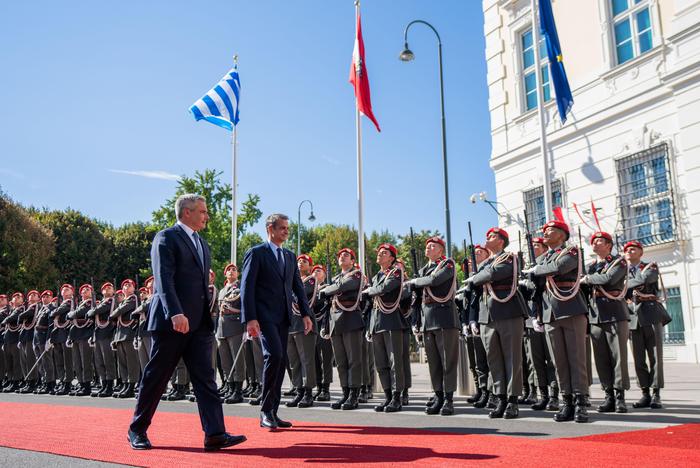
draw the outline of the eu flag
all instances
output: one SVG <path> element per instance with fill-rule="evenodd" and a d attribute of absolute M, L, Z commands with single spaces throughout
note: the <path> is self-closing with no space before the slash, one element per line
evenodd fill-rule
<path fill-rule="evenodd" d="M 541 32 L 545 40 L 550 66 L 550 71 L 551 81 L 554 87 L 559 114 L 562 124 L 566 121 L 568 112 L 570 111 L 573 104 L 573 99 L 567 76 L 565 71 L 562 52 L 558 37 L 556 26 L 552 10 L 551 0 L 539 0 L 539 11 Z"/>

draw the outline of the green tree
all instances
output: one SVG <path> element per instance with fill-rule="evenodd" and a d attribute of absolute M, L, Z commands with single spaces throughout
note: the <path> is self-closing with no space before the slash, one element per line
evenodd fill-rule
<path fill-rule="evenodd" d="M 157 231 L 156 226 L 140 222 L 130 223 L 117 227 L 109 225 L 104 227 L 104 233 L 111 245 L 110 275 L 109 280 L 113 277 L 122 280 L 126 278 L 134 279 L 138 273 L 140 280 L 139 285 L 151 274 L 150 257 L 151 245 Z"/>
<path fill-rule="evenodd" d="M 153 223 L 158 230 L 171 226 L 177 221 L 174 210 L 176 198 L 185 193 L 195 193 L 206 197 L 209 214 L 209 221 L 206 228 L 200 233 L 210 246 L 212 261 L 212 268 L 217 274 L 217 285 L 223 284 L 223 269 L 229 261 L 231 240 L 231 185 L 221 181 L 222 172 L 218 172 L 212 169 L 207 169 L 202 172 L 196 171 L 193 177 L 182 176 L 179 181 L 174 195 L 169 199 L 157 210 L 153 212 Z M 257 195 L 248 194 L 247 199 L 242 202 L 237 218 L 237 225 L 238 239 L 242 240 L 248 228 L 257 223 L 262 214 L 258 206 L 261 198 Z M 239 244 L 237 258 L 239 264 L 245 251 Z M 251 238 L 246 238 L 248 243 Z"/>
<path fill-rule="evenodd" d="M 0 257 L 0 292 L 5 293 L 19 291 L 25 292 L 30 289 L 54 289 L 59 276 L 53 262 L 55 251 L 54 241 L 52 232 L 41 224 L 24 208 L 10 199 L 0 190 Z"/>
<path fill-rule="evenodd" d="M 330 258 L 330 265 L 334 273 L 338 272 L 336 253 L 342 248 L 348 247 L 357 253 L 357 231 L 352 227 L 345 225 L 326 224 L 312 228 L 317 239 L 315 245 L 307 252 L 314 260 L 315 264 L 321 264 L 325 266 L 328 258 L 327 251 Z"/>

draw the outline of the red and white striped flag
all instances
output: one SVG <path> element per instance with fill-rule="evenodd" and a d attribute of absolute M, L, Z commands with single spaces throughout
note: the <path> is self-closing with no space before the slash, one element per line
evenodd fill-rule
<path fill-rule="evenodd" d="M 356 21 L 356 34 L 350 71 L 349 81 L 353 86 L 358 110 L 372 121 L 379 132 L 381 131 L 378 123 L 372 112 L 369 81 L 367 71 L 365 59 L 364 45 L 362 36 L 360 15 L 358 6 Z"/>

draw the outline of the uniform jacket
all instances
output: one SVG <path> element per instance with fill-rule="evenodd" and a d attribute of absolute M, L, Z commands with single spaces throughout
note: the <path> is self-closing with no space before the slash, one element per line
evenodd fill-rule
<path fill-rule="evenodd" d="M 52 322 L 49 318 L 50 313 L 55 307 L 51 302 L 47 305 L 41 305 L 41 307 L 37 313 L 37 318 L 33 340 L 33 345 L 43 347 L 47 341 L 51 328 Z"/>
<path fill-rule="evenodd" d="M 388 270 L 379 272 L 372 278 L 371 287 L 367 289 L 367 294 L 372 301 L 372 308 L 369 326 L 369 332 L 373 334 L 386 331 L 394 331 L 406 328 L 406 323 L 399 305 L 392 313 L 386 313 L 381 310 L 377 301 L 381 300 L 385 306 L 392 305 L 398 300 L 400 300 L 402 279 L 401 280 L 402 272 L 398 267 L 392 266 Z"/>
<path fill-rule="evenodd" d="M 628 286 L 627 297 L 629 300 L 628 308 L 630 316 L 630 329 L 635 330 L 645 326 L 652 326 L 658 323 L 667 323 L 668 319 L 668 314 L 661 303 L 656 300 L 641 300 L 634 292 L 656 296 L 658 299 L 659 291 L 658 280 L 659 276 L 657 264 L 649 264 L 642 262 L 636 267 L 630 267 L 628 279 Z"/>
<path fill-rule="evenodd" d="M 625 259 L 611 255 L 602 260 L 589 265 L 586 284 L 593 287 L 589 295 L 589 322 L 592 324 L 607 323 L 630 320 L 625 300 L 616 300 L 610 299 L 597 293 L 597 288 L 601 288 L 614 296 L 618 296 L 624 288 L 627 277 L 627 264 Z"/>
<path fill-rule="evenodd" d="M 5 325 L 6 329 L 5 333 L 4 342 L 5 345 L 15 345 L 19 342 L 20 332 L 21 328 L 15 331 L 11 331 L 9 327 L 16 328 L 20 326 L 19 316 L 25 311 L 24 305 L 18 306 L 20 307 L 10 309 L 10 313 L 8 315 L 4 320 Z"/>
<path fill-rule="evenodd" d="M 135 293 L 125 299 L 110 313 L 110 320 L 116 321 L 117 325 L 113 337 L 113 342 L 131 341 L 136 335 L 136 322 L 131 319 L 131 315 L 138 305 L 138 299 Z"/>
<path fill-rule="evenodd" d="M 75 342 L 87 340 L 93 336 L 94 330 L 93 320 L 87 318 L 87 313 L 92 309 L 92 300 L 88 300 L 84 301 L 81 301 L 75 310 L 67 315 L 68 318 L 73 320 L 73 325 L 69 331 L 69 339 Z"/>
<path fill-rule="evenodd" d="M 52 319 L 52 323 L 50 331 L 50 341 L 55 344 L 63 344 L 67 342 L 70 322 L 67 318 L 68 313 L 72 311 L 74 307 L 74 303 L 73 299 L 67 299 L 62 301 L 60 305 L 52 310 L 49 315 L 49 318 Z"/>
<path fill-rule="evenodd" d="M 459 320 L 456 306 L 453 298 L 443 303 L 433 302 L 426 293 L 426 288 L 430 288 L 432 295 L 438 298 L 444 298 L 451 292 L 455 278 L 455 265 L 453 259 L 445 259 L 439 262 L 429 262 L 420 269 L 416 278 L 411 281 L 416 291 L 416 306 L 420 305 L 421 314 L 418 318 L 417 326 L 424 331 L 440 329 L 459 329 Z"/>
<path fill-rule="evenodd" d="M 22 328 L 20 332 L 19 339 L 19 343 L 31 343 L 33 340 L 35 324 L 35 319 L 41 305 L 40 301 L 34 304 L 26 306 L 24 312 L 21 313 L 18 318 L 19 323 L 22 324 Z"/>
<path fill-rule="evenodd" d="M 216 334 L 217 339 L 222 339 L 237 335 L 241 335 L 246 331 L 245 327 L 241 322 L 241 309 L 240 286 L 239 282 L 230 283 L 223 287 L 218 296 L 219 312 Z"/>
<path fill-rule="evenodd" d="M 482 301 L 486 307 L 481 307 L 478 319 L 479 323 L 484 324 L 499 320 L 528 317 L 525 301 L 517 285 L 517 271 L 513 255 L 506 254 L 504 261 L 496 262 L 497 256 L 492 256 L 486 261 L 484 267 L 471 278 L 471 282 L 477 286 L 483 286 Z M 494 300 L 488 292 L 485 285 L 489 283 L 493 289 L 493 294 L 500 299 L 506 298 L 510 292 L 514 282 L 516 291 L 512 298 L 504 303 Z M 514 271 L 516 276 L 514 281 Z"/>
<path fill-rule="evenodd" d="M 325 287 L 321 292 L 322 296 L 338 300 L 343 305 L 348 308 L 357 301 L 361 286 L 362 280 L 362 273 L 358 270 L 352 270 L 345 273 L 341 272 L 333 278 L 331 284 Z M 332 304 L 329 316 L 330 320 L 329 329 L 331 336 L 358 330 L 364 329 L 364 323 L 362 317 L 362 308 L 360 303 L 357 308 L 350 311 L 345 311 Z"/>
<path fill-rule="evenodd" d="M 115 322 L 109 318 L 112 311 L 115 307 L 115 297 L 104 297 L 100 303 L 90 311 L 88 312 L 88 316 L 93 318 L 95 322 L 94 333 L 95 340 L 107 340 L 111 341 L 114 333 L 115 326 Z M 101 324 L 105 328 L 100 328 Z"/>
<path fill-rule="evenodd" d="M 289 330 L 289 334 L 304 333 L 304 324 L 301 316 L 299 312 L 298 300 L 294 294 L 293 301 L 293 313 L 290 324 Z M 316 290 L 316 279 L 310 274 L 309 276 L 302 280 L 308 305 L 315 301 L 314 295 Z M 310 314 L 310 318 L 312 319 L 313 327 L 312 331 L 317 332 L 317 326 L 315 318 L 315 314 Z"/>

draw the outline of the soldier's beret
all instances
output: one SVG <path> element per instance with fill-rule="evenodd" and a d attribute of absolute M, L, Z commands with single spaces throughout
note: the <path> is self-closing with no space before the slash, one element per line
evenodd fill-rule
<path fill-rule="evenodd" d="M 84 289 L 88 289 L 92 290 L 93 289 L 91 285 L 89 284 L 84 284 L 80 286 L 79 290 L 79 294 L 83 294 L 82 293 Z"/>
<path fill-rule="evenodd" d="M 595 239 L 602 238 L 612 243 L 612 237 L 609 233 L 601 231 L 598 231 L 593 233 L 590 239 L 590 244 L 592 244 Z"/>
<path fill-rule="evenodd" d="M 556 228 L 563 231 L 566 236 L 567 241 L 570 237 L 570 233 L 569 228 L 567 224 L 561 221 L 557 220 L 551 220 L 546 223 L 542 226 L 542 230 L 543 232 L 548 228 Z"/>
<path fill-rule="evenodd" d="M 144 284 L 148 284 L 149 282 L 153 282 L 154 280 L 154 276 L 150 276 L 145 280 Z"/>
<path fill-rule="evenodd" d="M 69 290 L 74 291 L 74 288 L 71 284 L 67 283 L 66 283 L 61 286 L 61 291 L 66 288 L 71 289 Z"/>
<path fill-rule="evenodd" d="M 427 239 L 426 238 L 425 245 L 427 245 L 430 243 L 435 243 L 440 244 L 444 249 L 446 245 L 444 240 L 441 238 L 437 236 L 434 236 Z"/>
<path fill-rule="evenodd" d="M 532 239 L 532 243 L 534 244 L 536 243 L 538 244 L 545 245 L 545 243 L 544 238 L 540 237 L 535 237 Z"/>
<path fill-rule="evenodd" d="M 474 246 L 475 252 L 478 249 L 486 251 L 489 251 L 485 247 L 480 244 L 475 244 Z"/>
<path fill-rule="evenodd" d="M 123 290 L 120 289 L 116 291 L 115 294 L 116 295 L 121 295 L 119 294 L 123 295 L 125 294 Z"/>
<path fill-rule="evenodd" d="M 322 265 L 314 265 L 311 271 L 313 273 L 318 270 L 320 270 L 324 272 L 326 271 L 324 266 Z"/>
<path fill-rule="evenodd" d="M 33 294 L 37 294 L 35 295 L 39 296 L 39 292 L 36 290 L 32 290 L 27 293 L 27 297 L 31 296 Z"/>
<path fill-rule="evenodd" d="M 313 265 L 313 259 L 307 254 L 302 254 L 297 257 L 297 261 L 301 259 L 306 260 L 309 265 Z"/>
<path fill-rule="evenodd" d="M 121 282 L 121 288 L 124 288 L 125 284 L 130 284 L 134 287 L 136 286 L 135 281 L 131 279 L 126 279 Z"/>
<path fill-rule="evenodd" d="M 506 247 L 509 243 L 509 237 L 508 232 L 498 227 L 492 227 L 487 231 L 486 236 L 487 237 L 492 233 L 496 234 L 504 240 Z"/>
<path fill-rule="evenodd" d="M 100 291 L 103 291 L 105 288 L 110 287 L 114 288 L 114 285 L 110 282 L 106 282 L 101 286 Z"/>
<path fill-rule="evenodd" d="M 216 278 L 216 274 L 211 268 L 209 274 L 211 278 L 212 274 L 214 278 Z"/>
<path fill-rule="evenodd" d="M 51 298 L 53 297 L 53 291 L 49 290 L 44 290 L 41 294 L 40 296 L 42 297 L 47 296 Z"/>
<path fill-rule="evenodd" d="M 237 271 L 237 266 L 233 263 L 229 263 L 224 269 L 224 274 L 225 274 L 231 269 L 235 271 Z"/>
<path fill-rule="evenodd" d="M 341 248 L 337 253 L 337 257 L 339 257 L 343 252 L 348 253 L 354 260 L 356 257 L 355 253 L 352 249 L 348 248 Z"/>
<path fill-rule="evenodd" d="M 631 240 L 633 241 L 629 241 L 623 246 L 623 251 L 626 252 L 628 248 L 633 247 L 637 248 L 643 251 L 643 247 L 641 243 L 640 242 L 636 240 Z"/>
<path fill-rule="evenodd" d="M 397 255 L 397 250 L 395 246 L 389 243 L 382 243 L 376 248 L 377 252 L 379 252 L 379 250 L 385 249 L 390 251 L 395 258 Z"/>
<path fill-rule="evenodd" d="M 23 293 L 19 292 L 14 292 L 16 293 L 13 293 L 11 297 L 14 299 L 16 297 L 24 298 L 24 297 Z"/>
<path fill-rule="evenodd" d="M 140 287 L 139 290 L 140 293 L 148 293 L 148 288 L 144 287 Z"/>
<path fill-rule="evenodd" d="M 5 294 L 0 294 L 0 299 L 7 299 L 7 295 Z"/>

